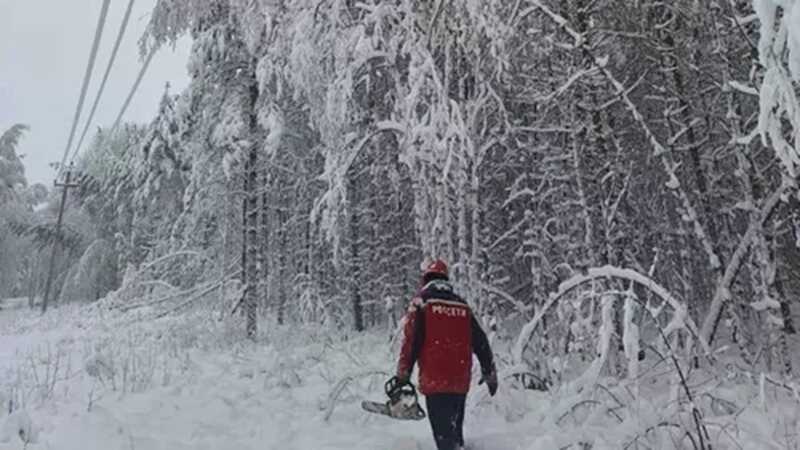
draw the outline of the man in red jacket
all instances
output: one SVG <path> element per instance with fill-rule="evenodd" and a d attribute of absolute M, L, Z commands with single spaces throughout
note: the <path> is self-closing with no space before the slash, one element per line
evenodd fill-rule
<path fill-rule="evenodd" d="M 466 302 L 454 292 L 449 280 L 447 264 L 441 260 L 436 260 L 427 267 L 422 276 L 421 287 L 409 306 L 404 327 L 404 336 L 396 375 L 400 382 L 408 381 L 415 363 L 419 363 L 419 391 L 425 395 L 429 418 L 438 450 L 457 450 L 463 447 L 463 424 L 466 395 L 470 388 L 472 352 L 478 357 L 482 372 L 482 381 L 486 381 L 491 396 L 495 395 L 498 385 L 497 376 L 488 339 Z"/>

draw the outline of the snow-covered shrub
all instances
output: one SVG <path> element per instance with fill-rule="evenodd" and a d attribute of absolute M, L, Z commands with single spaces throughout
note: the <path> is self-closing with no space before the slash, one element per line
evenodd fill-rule
<path fill-rule="evenodd" d="M 116 275 L 115 255 L 112 247 L 105 239 L 97 239 L 88 247 L 79 261 L 69 272 L 60 297 L 60 302 L 87 301 L 95 301 L 109 292 L 114 286 Z"/>
<path fill-rule="evenodd" d="M 113 362 L 108 358 L 100 354 L 94 354 L 87 359 L 84 364 L 84 369 L 86 374 L 104 384 L 107 382 L 113 382 L 114 378 L 114 369 Z"/>
<path fill-rule="evenodd" d="M 128 333 L 123 339 L 107 339 L 95 344 L 94 354 L 87 359 L 84 369 L 88 375 L 96 379 L 105 386 L 121 395 L 134 392 L 140 392 L 153 386 L 159 364 L 160 347 L 148 341 L 145 336 Z"/>
<path fill-rule="evenodd" d="M 242 341 L 241 326 L 233 319 L 220 320 L 219 315 L 203 309 L 198 309 L 154 319 L 150 309 L 144 308 L 122 311 L 118 308 L 108 308 L 115 303 L 109 298 L 90 304 L 61 305 L 51 313 L 43 316 L 35 312 L 20 311 L 15 320 L 7 323 L 3 332 L 25 337 L 15 355 L 0 362 L 0 390 L 10 398 L 1 405 L 4 410 L 10 403 L 15 408 L 33 408 L 77 398 L 82 402 L 89 401 L 89 407 L 99 399 L 123 396 L 181 382 L 190 382 L 197 369 L 191 354 L 197 351 L 228 352 Z M 141 303 L 146 299 L 132 299 Z"/>
<path fill-rule="evenodd" d="M 67 348 L 59 343 L 52 344 L 48 342 L 23 352 L 18 352 L 16 356 L 16 364 L 6 368 L 7 372 L 4 381 L 9 391 L 13 393 L 11 400 L 12 409 L 22 407 L 39 406 L 53 400 L 59 394 L 59 388 L 63 386 L 73 374 L 72 369 L 72 356 Z"/>

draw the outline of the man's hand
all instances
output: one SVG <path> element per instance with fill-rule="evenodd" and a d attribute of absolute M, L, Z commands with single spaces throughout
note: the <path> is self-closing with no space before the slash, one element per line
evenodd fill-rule
<path fill-rule="evenodd" d="M 394 399 L 397 393 L 401 392 L 401 389 L 405 386 L 409 384 L 409 376 L 399 371 L 397 374 L 386 382 L 384 388 L 385 388 L 385 392 L 390 399 Z"/>
<path fill-rule="evenodd" d="M 397 380 L 397 385 L 401 386 L 404 385 L 408 384 L 410 380 L 410 375 L 406 373 L 404 373 L 398 372 L 395 376 L 396 382 Z"/>
<path fill-rule="evenodd" d="M 484 374 L 479 382 L 479 384 L 486 382 L 488 390 L 489 390 L 490 396 L 494 396 L 496 394 L 498 387 L 498 380 L 497 376 L 496 369 L 493 368 L 488 374 Z"/>

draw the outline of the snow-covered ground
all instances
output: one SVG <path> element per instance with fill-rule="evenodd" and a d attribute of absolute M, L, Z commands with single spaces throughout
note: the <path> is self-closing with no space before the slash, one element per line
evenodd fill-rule
<path fill-rule="evenodd" d="M 212 333 L 200 334 L 192 345 L 162 349 L 169 362 L 147 360 L 149 342 L 170 325 L 165 322 L 145 328 L 129 324 L 125 330 L 120 317 L 103 325 L 97 308 L 80 309 L 68 307 L 42 318 L 25 310 L 6 312 L 0 343 L 5 392 L 25 390 L 25 410 L 33 425 L 34 442 L 25 448 L 71 450 L 149 449 L 153 450 L 182 449 L 390 449 L 408 440 L 421 442 L 424 449 L 432 449 L 427 422 L 401 422 L 364 413 L 358 405 L 362 398 L 382 399 L 382 383 L 393 366 L 386 336 L 370 335 L 343 342 L 314 335 L 312 330 L 277 330 L 258 343 L 240 342 L 232 337 L 228 342 L 211 343 Z M 486 427 L 487 418 L 473 413 L 468 419 L 468 434 L 476 448 L 517 449 L 512 441 L 502 444 L 496 425 L 500 420 L 484 408 L 480 409 L 496 426 Z M 107 351 L 141 353 L 140 372 L 154 372 L 146 384 L 134 365 L 128 366 L 128 381 L 120 374 L 105 373 L 105 366 L 115 366 L 114 372 L 125 370 Z M 19 429 L 19 412 L 6 421 L 9 428 L 0 439 L 1 450 L 23 448 L 23 442 L 13 433 Z M 50 376 L 53 388 L 40 386 Z M 10 396 L 20 397 L 18 392 L 4 395 L 4 404 Z M 222 324 L 214 333 L 226 334 Z M 58 374 L 53 360 L 60 358 Z M 134 388 L 136 377 L 143 384 Z M 475 401 L 487 395 L 475 394 Z M 491 441 L 489 448 L 480 443 Z"/>
<path fill-rule="evenodd" d="M 8 299 L 0 299 L 0 329 L 9 321 L 13 321 L 16 316 L 17 315 L 12 313 L 28 306 L 28 300 L 25 298 L 10 298 Z"/>
<path fill-rule="evenodd" d="M 14 414 L 1 413 L 0 450 L 20 449 L 97 450 L 265 449 L 286 450 L 388 450 L 404 448 L 409 441 L 424 450 L 434 450 L 427 422 L 401 422 L 363 412 L 358 405 L 363 398 L 382 399 L 382 383 L 393 366 L 393 351 L 386 332 L 348 338 L 340 331 L 273 327 L 256 344 L 239 339 L 239 324 L 216 320 L 209 313 L 194 313 L 176 318 L 141 321 L 147 311 L 116 315 L 98 304 L 90 307 L 65 307 L 41 317 L 24 309 L 0 311 L 0 400 L 13 403 Z M 568 387 L 548 393 L 511 389 L 506 381 L 495 398 L 489 398 L 482 385 L 470 394 L 466 430 L 471 450 L 520 450 L 578 448 L 580 442 L 592 443 L 594 449 L 638 448 L 691 448 L 688 440 L 680 444 L 667 430 L 692 424 L 671 399 L 678 394 L 667 375 L 643 387 L 639 399 L 625 398 L 631 386 L 611 383 L 589 401 Z M 763 394 L 752 383 L 730 385 L 696 376 L 699 401 L 716 448 L 798 448 L 800 410 L 790 394 L 766 387 Z M 19 433 L 32 442 L 25 446 Z"/>

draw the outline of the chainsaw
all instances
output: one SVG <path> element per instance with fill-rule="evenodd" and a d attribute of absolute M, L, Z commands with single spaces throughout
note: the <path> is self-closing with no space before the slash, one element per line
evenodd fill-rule
<path fill-rule="evenodd" d="M 426 413 L 419 404 L 417 392 L 415 386 L 408 381 L 401 381 L 397 377 L 393 377 L 385 383 L 384 388 L 386 394 L 390 399 L 383 403 L 379 402 L 367 401 L 362 401 L 362 408 L 368 412 L 380 414 L 396 419 L 403 420 L 421 420 L 426 418 Z"/>

